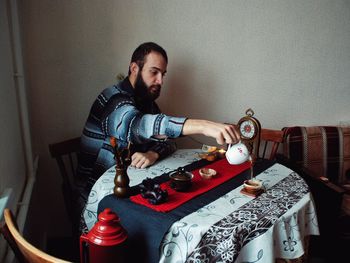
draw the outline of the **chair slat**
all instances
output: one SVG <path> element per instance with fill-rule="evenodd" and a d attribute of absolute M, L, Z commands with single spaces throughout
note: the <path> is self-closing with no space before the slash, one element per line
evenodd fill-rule
<path fill-rule="evenodd" d="M 277 152 L 280 145 L 283 141 L 284 137 L 284 133 L 282 130 L 278 130 L 268 129 L 263 128 L 262 130 L 261 128 L 260 140 L 260 144 L 264 143 L 264 148 L 263 153 L 261 157 L 264 158 L 268 158 L 266 159 L 273 160 L 276 156 Z M 267 155 L 268 153 L 267 152 L 269 151 L 269 155 Z"/>
<path fill-rule="evenodd" d="M 74 208 L 75 199 L 74 201 L 73 199 L 76 195 L 74 191 L 75 187 L 73 183 L 77 181 L 76 176 L 77 161 L 80 144 L 80 137 L 75 138 L 56 143 L 49 144 L 49 149 L 51 156 L 56 160 L 62 180 L 62 187 L 63 197 L 65 205 L 69 218 L 72 223 L 72 230 L 73 232 L 77 231 L 79 219 L 77 213 Z"/>

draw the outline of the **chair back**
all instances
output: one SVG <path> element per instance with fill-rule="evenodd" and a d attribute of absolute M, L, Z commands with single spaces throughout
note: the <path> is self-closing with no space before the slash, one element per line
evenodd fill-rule
<path fill-rule="evenodd" d="M 7 207 L 4 211 L 4 224 L 1 226 L 0 231 L 9 245 L 13 251 L 18 262 L 22 263 L 26 262 L 27 263 L 65 263 L 69 262 L 62 259 L 57 258 L 48 254 L 32 245 L 22 236 L 18 230 L 14 217 L 11 211 Z"/>
<path fill-rule="evenodd" d="M 49 150 L 52 158 L 55 158 L 62 178 L 62 191 L 66 209 L 70 219 L 73 224 L 76 220 L 76 212 L 74 208 L 74 197 L 75 193 L 74 188 L 74 182 L 76 179 L 76 172 L 80 142 L 80 136 L 75 138 L 56 143 L 49 144 Z"/>
<path fill-rule="evenodd" d="M 271 160 L 275 159 L 276 155 L 278 152 L 280 144 L 282 144 L 284 140 L 284 131 L 271 129 L 261 128 L 260 133 L 260 139 L 254 143 L 253 148 L 254 146 L 254 151 L 255 153 L 255 149 L 258 154 L 257 158 L 260 159 L 266 159 Z M 237 127 L 236 123 L 233 125 Z"/>
<path fill-rule="evenodd" d="M 259 158 L 261 158 L 271 160 L 275 159 L 277 153 L 280 145 L 283 142 L 284 138 L 284 133 L 282 130 L 278 130 L 268 129 L 262 128 L 261 131 L 260 137 L 259 154 Z"/>

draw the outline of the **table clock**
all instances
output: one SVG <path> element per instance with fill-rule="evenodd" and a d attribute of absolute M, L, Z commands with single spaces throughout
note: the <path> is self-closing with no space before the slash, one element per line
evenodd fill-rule
<path fill-rule="evenodd" d="M 261 126 L 259 121 L 254 117 L 253 118 L 254 112 L 250 107 L 246 112 L 246 116 L 243 117 L 239 120 L 237 125 L 238 127 L 241 138 L 241 141 L 247 146 L 249 153 L 254 156 L 252 157 L 254 158 L 258 157 L 259 150 L 260 138 Z"/>

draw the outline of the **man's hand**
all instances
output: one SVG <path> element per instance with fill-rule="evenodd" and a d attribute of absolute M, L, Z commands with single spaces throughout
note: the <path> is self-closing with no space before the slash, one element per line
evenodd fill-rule
<path fill-rule="evenodd" d="M 191 119 L 187 119 L 184 124 L 182 135 L 201 134 L 216 139 L 217 143 L 222 145 L 223 144 L 232 144 L 237 143 L 240 139 L 239 133 L 234 125 L 230 124 L 223 124 L 205 120 Z"/>
<path fill-rule="evenodd" d="M 158 160 L 159 156 L 159 154 L 153 151 L 148 151 L 145 153 L 139 152 L 135 152 L 131 157 L 131 163 L 130 165 L 136 168 L 145 168 L 153 164 Z"/>

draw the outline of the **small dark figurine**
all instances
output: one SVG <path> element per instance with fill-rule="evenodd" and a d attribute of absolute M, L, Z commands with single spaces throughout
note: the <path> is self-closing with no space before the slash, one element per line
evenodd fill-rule
<path fill-rule="evenodd" d="M 168 192 L 166 190 L 162 190 L 159 185 L 159 184 L 154 183 L 153 179 L 147 178 L 140 183 L 140 191 L 143 198 L 148 199 L 149 203 L 154 205 L 162 203 L 166 201 L 168 196 Z"/>

